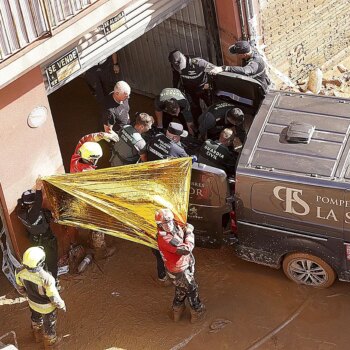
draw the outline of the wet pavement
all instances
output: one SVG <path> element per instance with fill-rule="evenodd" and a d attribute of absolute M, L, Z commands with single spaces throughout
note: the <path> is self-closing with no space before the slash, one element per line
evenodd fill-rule
<path fill-rule="evenodd" d="M 200 294 L 208 310 L 206 320 L 200 325 L 190 325 L 188 308 L 182 320 L 176 324 L 168 317 L 173 294 L 173 287 L 160 287 L 156 281 L 156 262 L 149 248 L 115 238 L 109 237 L 111 243 L 117 245 L 117 253 L 111 258 L 92 264 L 83 275 L 64 275 L 61 279 L 64 288 L 62 295 L 67 305 L 67 313 L 59 312 L 58 333 L 64 336 L 60 350 L 97 350 L 102 349 L 155 350 L 198 350 L 225 349 L 246 350 L 259 349 L 263 350 L 278 349 L 319 350 L 350 349 L 350 335 L 346 328 L 350 322 L 350 284 L 337 282 L 330 289 L 320 290 L 296 285 L 285 277 L 282 271 L 246 262 L 235 257 L 230 247 L 218 250 L 196 248 L 194 253 L 196 258 L 197 279 L 200 287 Z M 80 137 L 88 133 L 100 130 L 100 112 L 83 79 L 79 77 L 49 97 L 65 166 L 69 165 L 69 159 Z M 34 343 L 31 335 L 29 311 L 26 302 L 20 301 L 3 274 L 0 274 L 0 335 L 12 330 L 16 332 L 20 350 L 43 349 L 42 345 Z M 130 102 L 133 113 L 143 111 L 153 114 L 153 101 L 134 94 Z M 100 164 L 108 164 L 106 157 Z"/>
<path fill-rule="evenodd" d="M 200 288 L 200 294 L 208 309 L 207 317 L 202 324 L 193 325 L 188 322 L 190 317 L 188 307 L 182 320 L 175 325 L 169 316 L 174 287 L 160 287 L 156 281 L 155 260 L 149 248 L 115 238 L 109 238 L 117 247 L 117 253 L 107 260 L 100 261 L 98 266 L 92 263 L 83 275 L 64 275 L 61 279 L 64 290 L 61 294 L 67 305 L 67 313 L 59 312 L 58 332 L 64 336 L 61 349 L 73 350 L 124 349 L 133 350 L 150 349 L 168 350 L 251 349 L 315 349 L 320 350 L 349 349 L 350 334 L 346 331 L 350 320 L 350 284 L 337 281 L 330 289 L 319 290 L 295 284 L 287 279 L 281 271 L 243 261 L 237 258 L 229 247 L 219 250 L 195 248 L 197 278 Z M 1 273 L 0 280 L 0 329 L 2 333 L 12 330 L 16 331 L 20 349 L 42 349 L 41 345 L 33 342 L 30 331 L 29 312 L 25 302 L 10 304 L 17 296 Z"/>

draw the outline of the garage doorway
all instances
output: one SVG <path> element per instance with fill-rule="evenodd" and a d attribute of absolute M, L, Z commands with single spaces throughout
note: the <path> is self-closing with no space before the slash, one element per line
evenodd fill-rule
<path fill-rule="evenodd" d="M 154 116 L 153 98 L 164 88 L 172 86 L 172 78 L 170 65 L 167 58 L 169 52 L 176 48 L 189 55 L 203 58 L 214 63 L 220 60 L 221 55 L 218 51 L 219 44 L 218 38 L 215 34 L 216 22 L 215 16 L 208 17 L 208 11 L 204 13 L 202 4 L 213 4 L 212 0 L 193 0 L 189 5 L 144 34 L 140 37 L 118 51 L 118 59 L 121 71 L 118 79 L 128 81 L 133 91 L 129 102 L 131 109 L 130 118 L 137 112 L 146 112 Z M 99 106 L 90 91 L 82 75 L 63 86 L 48 96 L 65 169 L 68 173 L 70 159 L 79 140 L 82 136 L 94 132 L 102 131 L 101 114 Z M 101 144 L 104 151 L 104 157 L 99 162 L 99 167 L 109 167 L 109 148 L 103 140 Z"/>

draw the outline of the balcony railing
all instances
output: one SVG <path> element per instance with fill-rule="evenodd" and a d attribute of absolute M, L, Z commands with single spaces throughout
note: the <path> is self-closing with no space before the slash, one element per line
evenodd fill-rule
<path fill-rule="evenodd" d="M 51 35 L 52 30 L 73 17 L 86 8 L 99 0 L 0 0 L 0 62 L 1 62 L 29 44 L 46 35 Z"/>

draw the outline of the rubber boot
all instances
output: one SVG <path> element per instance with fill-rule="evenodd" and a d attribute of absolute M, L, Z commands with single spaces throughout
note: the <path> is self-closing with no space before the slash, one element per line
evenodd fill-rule
<path fill-rule="evenodd" d="M 100 260 L 105 259 L 111 256 L 115 253 L 116 249 L 117 248 L 113 246 L 111 247 L 105 247 L 101 248 L 93 249 L 93 255 L 96 260 Z"/>
<path fill-rule="evenodd" d="M 116 249 L 116 247 L 108 247 L 106 246 L 105 237 L 104 233 L 95 231 L 91 231 L 91 246 L 93 250 L 94 258 L 97 260 L 99 260 L 107 258 L 111 256 L 115 253 Z"/>
<path fill-rule="evenodd" d="M 104 249 L 106 246 L 105 237 L 104 233 L 96 231 L 91 231 L 91 248 L 95 250 L 100 249 Z"/>
<path fill-rule="evenodd" d="M 191 314 L 191 318 L 190 322 L 193 324 L 195 323 L 199 323 L 203 321 L 205 317 L 206 313 L 206 309 L 204 305 L 202 303 L 202 306 L 198 309 L 196 310 L 192 309 L 190 310 Z"/>
<path fill-rule="evenodd" d="M 116 251 L 116 247 L 114 246 L 110 247 L 105 247 L 105 256 L 106 258 L 111 256 L 114 255 L 115 251 Z"/>
<path fill-rule="evenodd" d="M 57 335 L 50 335 L 44 334 L 43 337 L 44 342 L 44 346 L 45 350 L 50 349 L 58 349 L 59 343 L 60 343 L 62 339 L 61 335 L 59 338 Z"/>
<path fill-rule="evenodd" d="M 40 343 L 43 339 L 43 325 L 41 324 L 36 323 L 32 323 L 32 329 L 34 338 L 36 343 Z"/>
<path fill-rule="evenodd" d="M 182 315 L 186 308 L 185 303 L 184 303 L 179 306 L 174 306 L 174 304 L 172 308 L 173 312 L 173 318 L 174 322 L 176 322 L 180 321 Z"/>

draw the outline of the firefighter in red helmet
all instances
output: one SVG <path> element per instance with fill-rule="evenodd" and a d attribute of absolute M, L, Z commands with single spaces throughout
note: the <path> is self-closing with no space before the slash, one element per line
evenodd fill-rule
<path fill-rule="evenodd" d="M 157 237 L 158 247 L 164 262 L 168 275 L 175 286 L 175 295 L 172 306 L 174 322 L 179 321 L 185 309 L 185 300 L 187 299 L 190 307 L 191 315 L 191 324 L 203 319 L 205 314 L 205 307 L 199 297 L 198 290 L 198 286 L 194 278 L 194 269 L 195 261 L 192 253 L 194 246 L 194 236 L 193 231 L 194 227 L 188 223 L 183 228 L 175 221 L 173 212 L 170 209 L 164 208 L 156 211 L 155 220 L 158 227 Z"/>

